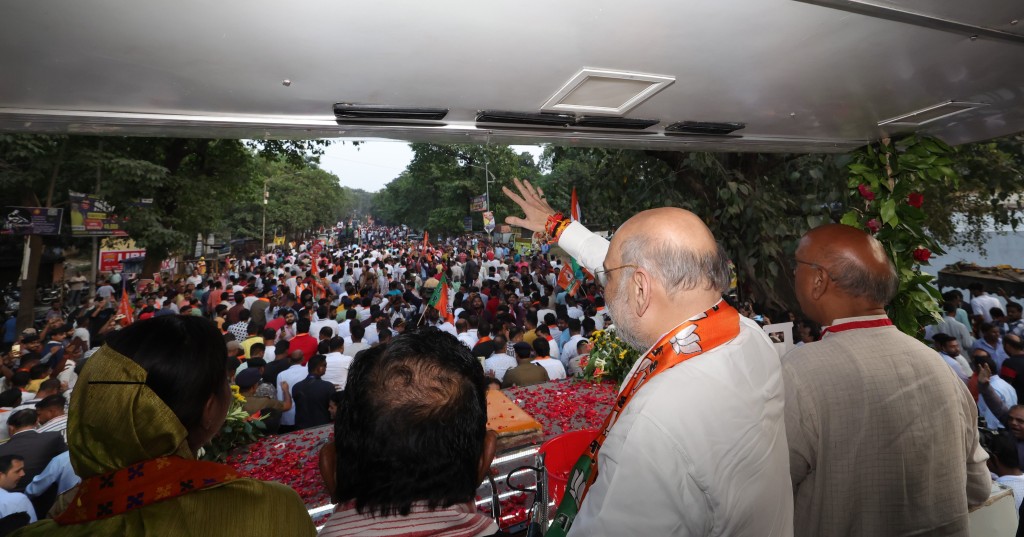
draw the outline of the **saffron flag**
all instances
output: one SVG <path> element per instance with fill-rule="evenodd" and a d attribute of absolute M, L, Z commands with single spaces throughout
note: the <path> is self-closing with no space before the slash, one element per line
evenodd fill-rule
<path fill-rule="evenodd" d="M 445 276 L 443 274 L 427 306 L 437 309 L 444 320 L 451 323 L 455 321 L 450 305 L 448 296 L 449 294 L 449 285 Z"/>
<path fill-rule="evenodd" d="M 558 286 L 568 292 L 570 296 L 575 296 L 581 286 L 581 282 L 577 278 L 569 264 L 564 264 L 558 275 L 557 282 Z"/>
<path fill-rule="evenodd" d="M 128 296 L 129 293 L 126 291 L 122 293 L 121 300 L 118 307 L 117 315 L 121 317 L 120 322 L 121 326 L 125 327 L 133 323 L 134 319 L 133 315 L 134 311 L 130 303 Z"/>
<path fill-rule="evenodd" d="M 571 221 L 576 222 L 581 222 L 581 213 L 579 204 L 577 196 L 576 188 L 573 187 L 571 198 L 571 202 L 570 211 Z"/>
<path fill-rule="evenodd" d="M 429 245 L 429 240 L 428 231 L 424 230 L 423 249 L 426 251 Z"/>

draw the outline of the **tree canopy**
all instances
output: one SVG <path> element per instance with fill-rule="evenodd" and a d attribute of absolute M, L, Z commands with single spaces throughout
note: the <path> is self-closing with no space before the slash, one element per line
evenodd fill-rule
<path fill-rule="evenodd" d="M 513 177 L 532 179 L 539 177 L 539 170 L 529 154 L 516 154 L 509 146 L 467 145 L 411 144 L 415 156 L 403 173 L 378 194 L 374 203 L 374 215 L 383 222 L 408 225 L 417 230 L 427 229 L 439 232 L 457 233 L 463 231 L 463 218 L 471 215 L 474 219 L 474 230 L 482 230 L 482 220 L 478 213 L 470 212 L 470 198 L 484 194 L 486 190 L 485 177 L 493 173 L 493 181 L 490 186 L 490 208 L 499 222 L 513 210 L 513 205 L 501 192 L 501 186 L 511 186 Z"/>

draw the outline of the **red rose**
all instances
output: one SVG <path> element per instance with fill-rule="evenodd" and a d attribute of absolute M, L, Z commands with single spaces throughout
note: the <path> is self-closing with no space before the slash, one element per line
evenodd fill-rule
<path fill-rule="evenodd" d="M 925 263 L 930 259 L 931 253 L 927 248 L 918 248 L 913 251 L 913 256 L 915 260 L 921 263 Z"/>
<path fill-rule="evenodd" d="M 875 195 L 866 185 L 862 184 L 858 186 L 858 190 L 862 197 L 869 201 L 875 200 Z"/>
<path fill-rule="evenodd" d="M 908 195 L 907 201 L 910 206 L 917 208 L 921 208 L 923 204 L 923 196 L 921 193 L 913 192 Z"/>
<path fill-rule="evenodd" d="M 869 220 L 866 225 L 872 233 L 876 233 L 881 229 L 881 224 L 878 219 L 874 219 Z"/>

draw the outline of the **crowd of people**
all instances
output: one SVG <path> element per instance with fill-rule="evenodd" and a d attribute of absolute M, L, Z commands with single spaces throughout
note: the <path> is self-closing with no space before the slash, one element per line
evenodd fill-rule
<path fill-rule="evenodd" d="M 895 329 L 884 313 L 897 288 L 896 274 L 877 239 L 851 227 L 830 224 L 807 233 L 796 252 L 795 284 L 804 319 L 795 319 L 796 348 L 780 359 L 753 306 L 729 300 L 730 262 L 707 226 L 689 211 L 671 208 L 642 212 L 623 224 L 610 242 L 554 211 L 532 185 L 517 182 L 517 191 L 505 191 L 526 215 L 508 222 L 526 228 L 546 246 L 525 253 L 469 236 L 413 241 L 403 227 L 363 226 L 354 242 L 315 239 L 232 260 L 218 272 L 195 265 L 182 278 L 132 282 L 111 274 L 79 292 L 69 317 L 58 303 L 42 328 L 18 333 L 4 350 L 0 396 L 0 517 L 0 533 L 40 520 L 17 535 L 190 535 L 195 534 L 310 535 L 316 532 L 297 494 L 285 486 L 242 478 L 226 466 L 196 459 L 224 422 L 233 386 L 272 434 L 334 424 L 334 441 L 320 455 L 325 484 L 337 506 L 320 535 L 493 535 L 500 529 L 471 503 L 495 456 L 496 436 L 486 429 L 485 391 L 491 386 L 526 386 L 581 375 L 591 350 L 590 335 L 614 321 L 618 337 L 642 352 L 600 432 L 570 476 L 571 486 L 551 525 L 552 535 L 965 535 L 968 508 L 988 499 L 992 476 L 1012 487 L 1019 507 L 1023 495 L 1024 415 L 1015 390 L 1024 385 L 1021 306 L 996 304 L 973 289 L 969 316 L 949 294 L 942 323 L 927 328 L 934 350 Z M 568 290 L 559 277 L 568 261 L 548 252 L 547 244 L 560 246 L 589 273 Z M 988 427 L 1010 432 L 978 433 L 979 411 Z"/>

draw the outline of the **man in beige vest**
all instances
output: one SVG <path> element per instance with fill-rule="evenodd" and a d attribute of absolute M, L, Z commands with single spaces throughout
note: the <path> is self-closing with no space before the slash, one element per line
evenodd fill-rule
<path fill-rule="evenodd" d="M 794 349 L 783 358 L 786 426 L 795 503 L 794 523 L 796 536 L 824 536 L 967 535 L 968 507 L 986 501 L 992 485 L 986 465 L 987 456 L 978 443 L 977 408 L 965 385 L 931 348 L 896 329 L 886 315 L 885 307 L 897 291 L 899 279 L 883 247 L 875 238 L 853 227 L 832 224 L 813 229 L 802 238 L 795 259 L 796 294 L 805 315 L 823 326 L 823 339 Z"/>

